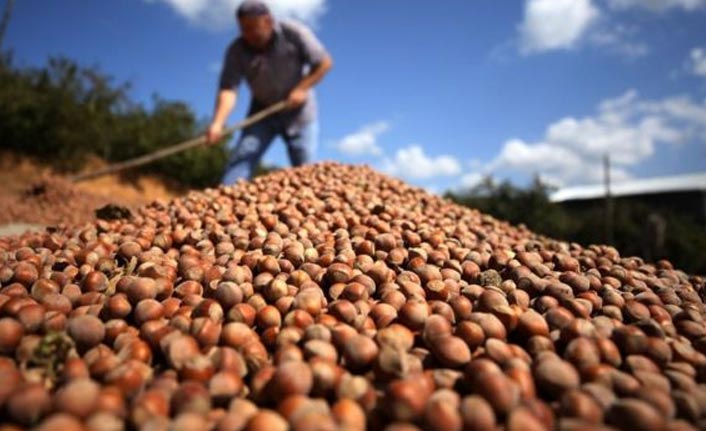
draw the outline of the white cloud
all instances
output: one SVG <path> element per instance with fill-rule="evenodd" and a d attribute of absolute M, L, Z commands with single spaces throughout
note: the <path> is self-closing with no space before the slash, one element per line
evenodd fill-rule
<path fill-rule="evenodd" d="M 519 29 L 521 37 L 520 47 L 523 53 L 528 54 L 560 49 L 569 49 L 575 46 L 592 24 L 600 15 L 599 9 L 592 4 L 591 0 L 527 0 L 525 4 L 524 19 Z"/>
<path fill-rule="evenodd" d="M 515 171 L 531 176 L 538 175 L 546 181 L 559 186 L 575 183 L 600 181 L 603 175 L 601 154 L 597 154 L 590 157 L 584 157 L 572 149 L 568 148 L 563 148 L 551 142 L 530 143 L 517 139 L 506 141 L 500 154 L 490 165 L 490 169 L 494 171 Z M 630 178 L 630 174 L 623 169 L 612 167 L 612 177 L 617 180 Z"/>
<path fill-rule="evenodd" d="M 196 25 L 212 29 L 223 29 L 235 25 L 235 10 L 242 0 L 144 0 L 150 3 L 165 3 L 174 9 L 177 13 Z M 326 0 L 264 0 L 271 8 L 274 14 L 278 16 L 295 18 L 313 24 L 326 10 Z"/>
<path fill-rule="evenodd" d="M 611 23 L 605 20 L 596 31 L 592 31 L 588 36 L 588 41 L 594 46 L 605 49 L 616 54 L 630 58 L 636 58 L 646 56 L 649 52 L 649 47 L 645 44 L 641 42 L 633 41 L 637 28 L 616 23 Z"/>
<path fill-rule="evenodd" d="M 689 64 L 689 70 L 695 75 L 700 76 L 706 78 L 706 48 L 702 47 L 698 47 L 692 49 L 690 53 Z"/>
<path fill-rule="evenodd" d="M 699 104 L 684 96 L 671 97 L 660 100 L 642 100 L 634 89 L 618 97 L 602 101 L 595 115 L 582 118 L 565 117 L 549 125 L 542 140 L 537 142 L 529 142 L 519 139 L 508 140 L 497 157 L 489 165 L 489 171 L 506 173 L 512 171 L 530 175 L 538 174 L 557 184 L 565 185 L 600 181 L 603 175 L 602 160 L 605 154 L 610 154 L 612 165 L 611 175 L 616 181 L 631 177 L 630 170 L 655 154 L 658 145 L 678 145 L 697 140 L 706 141 L 706 100 Z"/>
<path fill-rule="evenodd" d="M 439 187 L 435 185 L 428 185 L 423 187 L 426 192 L 430 194 L 436 195 L 440 195 L 441 193 L 441 191 Z"/>
<path fill-rule="evenodd" d="M 484 180 L 484 175 L 479 172 L 472 172 L 466 174 L 461 177 L 459 187 L 463 189 L 470 189 L 480 184 Z"/>
<path fill-rule="evenodd" d="M 422 148 L 416 144 L 408 147 L 397 150 L 394 159 L 384 158 L 381 169 L 388 174 L 409 179 L 426 179 L 441 176 L 452 176 L 460 174 L 461 170 L 460 164 L 454 157 L 447 155 L 443 155 L 436 157 L 427 156 Z"/>
<path fill-rule="evenodd" d="M 696 10 L 706 6 L 706 0 L 608 0 L 608 4 L 612 8 L 621 10 L 635 8 L 640 8 L 655 12 L 664 12 L 671 9 L 679 8 L 688 11 Z"/>
<path fill-rule="evenodd" d="M 525 0 L 523 20 L 519 26 L 519 48 L 522 55 L 537 54 L 550 51 L 574 49 L 584 43 L 631 59 L 647 55 L 649 48 L 646 44 L 634 39 L 639 27 L 632 25 L 625 25 L 620 16 L 620 12 L 639 9 L 654 13 L 664 13 L 677 9 L 689 12 L 706 9 L 706 0 Z"/>
<path fill-rule="evenodd" d="M 389 129 L 389 124 L 385 122 L 377 122 L 363 127 L 357 131 L 342 138 L 336 145 L 337 149 L 347 155 L 356 156 L 368 155 L 379 156 L 383 153 L 382 149 L 378 146 L 377 141 L 378 137 Z"/>

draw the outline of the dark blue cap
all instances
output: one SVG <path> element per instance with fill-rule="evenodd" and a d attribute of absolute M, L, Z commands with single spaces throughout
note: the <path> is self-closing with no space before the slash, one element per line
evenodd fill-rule
<path fill-rule="evenodd" d="M 266 15 L 270 15 L 270 10 L 267 5 L 263 2 L 259 0 L 244 0 L 240 5 L 237 10 L 236 14 L 237 18 L 249 17 L 253 17 Z"/>

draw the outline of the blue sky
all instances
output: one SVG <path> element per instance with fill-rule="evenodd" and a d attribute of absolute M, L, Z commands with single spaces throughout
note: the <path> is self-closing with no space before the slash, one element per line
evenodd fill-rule
<path fill-rule="evenodd" d="M 434 3 L 414 0 L 271 0 L 279 15 L 299 18 L 311 24 L 334 58 L 335 68 L 317 89 L 321 111 L 321 142 L 315 159 L 367 164 L 421 186 L 438 191 L 472 185 L 485 174 L 523 184 L 535 173 L 558 186 L 592 183 L 601 179 L 601 156 L 611 153 L 614 178 L 623 179 L 706 171 L 706 0 L 446 0 Z M 201 118 L 211 114 L 219 66 L 227 43 L 238 33 L 231 15 L 238 0 L 18 0 L 5 42 L 20 65 L 40 65 L 51 55 L 65 55 L 87 65 L 97 65 L 120 81 L 132 81 L 132 96 L 148 104 L 152 94 L 188 102 Z M 266 155 L 266 161 L 287 165 L 284 145 L 277 141 Z M 239 108 L 230 121 L 243 117 L 248 94 L 243 87 Z"/>

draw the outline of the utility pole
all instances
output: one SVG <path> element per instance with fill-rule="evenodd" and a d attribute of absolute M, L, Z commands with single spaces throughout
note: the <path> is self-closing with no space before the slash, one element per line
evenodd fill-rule
<path fill-rule="evenodd" d="M 14 6 L 15 0 L 6 0 L 4 9 L 2 17 L 0 20 L 0 52 L 2 52 L 2 46 L 4 39 L 5 34 L 9 23 L 12 12 Z"/>
<path fill-rule="evenodd" d="M 608 153 L 606 153 L 603 160 L 604 170 L 605 196 L 605 216 L 604 225 L 605 229 L 604 238 L 606 244 L 611 245 L 613 244 L 613 202 L 611 192 L 610 163 L 610 157 Z"/>
<path fill-rule="evenodd" d="M 706 189 L 702 189 L 701 191 L 702 195 L 702 200 L 704 213 L 703 214 L 704 227 L 706 228 Z"/>

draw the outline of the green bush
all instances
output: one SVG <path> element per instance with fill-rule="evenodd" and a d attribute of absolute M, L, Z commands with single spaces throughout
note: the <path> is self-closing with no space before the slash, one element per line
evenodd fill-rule
<path fill-rule="evenodd" d="M 130 83 L 115 84 L 112 78 L 93 67 L 82 67 L 67 58 L 51 58 L 45 67 L 37 68 L 18 68 L 13 66 L 10 53 L 0 57 L 0 131 L 3 147 L 50 164 L 59 171 L 74 172 L 81 170 L 89 156 L 98 156 L 109 162 L 121 161 L 149 153 L 194 137 L 203 129 L 204 121 L 199 122 L 189 106 L 182 102 L 164 100 L 155 95 L 152 108 L 148 109 L 129 98 Z M 156 174 L 189 187 L 203 187 L 217 184 L 222 175 L 226 159 L 223 144 L 211 147 L 196 149 L 169 157 L 139 169 L 139 172 Z"/>
<path fill-rule="evenodd" d="M 549 188 L 536 179 L 530 187 L 520 188 L 508 182 L 497 184 L 487 177 L 479 186 L 463 192 L 447 193 L 446 197 L 460 204 L 468 206 L 515 224 L 523 223 L 535 232 L 551 237 L 579 243 L 584 245 L 605 243 L 605 215 L 603 201 L 587 202 L 579 206 L 571 206 L 552 203 L 549 199 Z M 613 244 L 624 256 L 633 255 L 645 257 L 651 260 L 668 259 L 677 267 L 691 273 L 706 274 L 706 231 L 697 221 L 666 206 L 655 207 L 636 199 L 614 199 L 613 222 Z M 663 219 L 666 227 L 663 245 L 656 250 L 650 243 L 646 229 L 646 222 L 652 215 Z"/>

